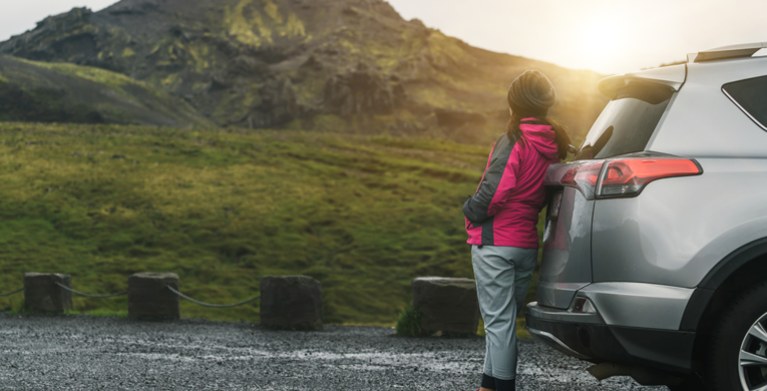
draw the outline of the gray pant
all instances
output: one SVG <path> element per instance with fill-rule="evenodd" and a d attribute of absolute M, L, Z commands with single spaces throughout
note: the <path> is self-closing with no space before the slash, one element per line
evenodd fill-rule
<path fill-rule="evenodd" d="M 516 319 L 519 305 L 523 304 L 537 257 L 537 250 L 500 246 L 472 246 L 472 261 L 480 310 L 484 323 L 486 338 L 486 349 L 484 367 L 484 374 L 503 380 L 511 380 L 516 378 L 517 358 Z"/>

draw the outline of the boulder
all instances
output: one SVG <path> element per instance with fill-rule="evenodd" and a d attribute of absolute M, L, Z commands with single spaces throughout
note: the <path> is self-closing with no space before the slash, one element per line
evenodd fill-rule
<path fill-rule="evenodd" d="M 179 301 L 179 297 L 168 289 L 169 286 L 177 290 L 179 285 L 179 278 L 177 274 L 173 273 L 159 273 L 144 272 L 131 275 L 128 280 L 128 318 L 134 320 L 176 320 L 180 318 Z"/>
<path fill-rule="evenodd" d="M 24 306 L 25 310 L 30 312 L 62 314 L 66 311 L 72 308 L 72 302 L 71 293 L 57 284 L 59 284 L 70 287 L 70 276 L 63 274 L 25 273 L 24 278 Z"/>
<path fill-rule="evenodd" d="M 261 279 L 260 288 L 261 292 L 260 297 L 261 325 L 267 328 L 293 330 L 317 330 L 322 329 L 322 295 L 320 282 L 308 276 L 269 276 Z"/>
<path fill-rule="evenodd" d="M 445 335 L 474 335 L 478 326 L 479 316 L 479 308 L 474 280 L 464 278 L 420 277 L 412 281 L 413 295 L 413 307 L 420 316 L 420 327 L 422 332 L 431 335 L 439 333 Z"/>

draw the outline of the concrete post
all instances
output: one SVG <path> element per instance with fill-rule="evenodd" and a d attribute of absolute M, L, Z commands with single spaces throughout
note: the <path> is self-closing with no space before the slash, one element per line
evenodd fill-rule
<path fill-rule="evenodd" d="M 30 312 L 60 314 L 72 308 L 72 302 L 71 293 L 57 285 L 57 283 L 70 287 L 70 276 L 62 274 L 30 273 L 24 274 L 24 306 L 25 310 Z"/>
<path fill-rule="evenodd" d="M 479 316 L 479 308 L 474 280 L 463 278 L 419 277 L 412 281 L 413 295 L 413 308 L 421 314 L 421 330 L 428 334 L 441 333 L 451 335 L 474 335 L 478 326 Z"/>
<path fill-rule="evenodd" d="M 322 330 L 322 295 L 320 282 L 308 276 L 271 276 L 262 278 L 260 284 L 260 305 L 261 325 L 268 328 L 294 330 Z"/>
<path fill-rule="evenodd" d="M 168 285 L 177 290 L 180 282 L 177 274 L 173 273 L 156 273 L 144 272 L 131 275 L 128 280 L 128 318 L 134 320 L 177 320 L 180 318 L 179 303 L 179 299 L 177 295 L 167 289 Z"/>

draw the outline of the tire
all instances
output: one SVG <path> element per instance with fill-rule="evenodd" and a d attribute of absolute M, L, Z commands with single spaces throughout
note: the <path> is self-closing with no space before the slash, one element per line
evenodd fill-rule
<path fill-rule="evenodd" d="M 767 326 L 767 282 L 747 291 L 736 299 L 732 304 L 729 311 L 725 311 L 713 333 L 707 374 L 710 378 L 710 383 L 713 390 L 746 391 L 756 390 L 767 385 Z"/>

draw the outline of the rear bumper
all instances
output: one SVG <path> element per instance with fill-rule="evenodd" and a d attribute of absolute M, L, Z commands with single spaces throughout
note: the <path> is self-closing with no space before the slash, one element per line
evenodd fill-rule
<path fill-rule="evenodd" d="M 526 309 L 527 327 L 531 333 L 555 348 L 569 355 L 595 363 L 605 362 L 628 365 L 648 367 L 674 373 L 690 373 L 692 369 L 692 353 L 695 336 L 693 332 L 612 326 L 605 323 L 601 315 L 597 313 L 586 314 L 540 306 L 536 303 L 530 303 Z M 645 316 L 654 316 L 649 313 Z"/>

